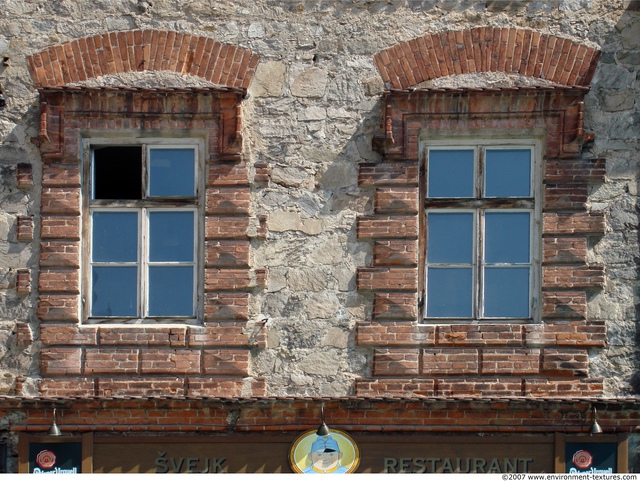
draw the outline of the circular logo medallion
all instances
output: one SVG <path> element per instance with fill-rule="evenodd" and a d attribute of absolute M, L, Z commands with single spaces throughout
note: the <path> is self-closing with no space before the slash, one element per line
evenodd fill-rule
<path fill-rule="evenodd" d="M 575 466 L 581 469 L 587 469 L 592 465 L 593 461 L 593 457 L 588 451 L 584 450 L 578 450 L 573 456 L 572 460 Z"/>
<path fill-rule="evenodd" d="M 42 450 L 36 457 L 36 463 L 43 469 L 49 469 L 54 466 L 56 461 L 56 457 L 53 451 L 49 450 Z"/>
<path fill-rule="evenodd" d="M 295 440 L 290 449 L 289 456 L 291 468 L 295 473 L 314 474 L 333 474 L 352 473 L 357 469 L 360 459 L 360 455 L 358 447 L 354 440 L 346 433 L 338 430 L 330 429 L 330 434 L 326 436 L 318 436 L 315 429 L 304 433 Z"/>

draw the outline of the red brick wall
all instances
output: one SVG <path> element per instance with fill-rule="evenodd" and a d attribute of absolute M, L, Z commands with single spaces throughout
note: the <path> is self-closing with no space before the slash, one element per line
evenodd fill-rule
<path fill-rule="evenodd" d="M 40 390 L 44 396 L 143 395 L 157 394 L 238 396 L 244 393 L 264 394 L 264 382 L 249 378 L 249 349 L 264 343 L 264 325 L 247 324 L 250 290 L 265 284 L 266 271 L 251 269 L 249 265 L 249 224 L 251 177 L 242 159 L 238 129 L 240 104 L 244 91 L 227 89 L 198 89 L 194 90 L 53 88 L 41 90 L 42 114 L 39 141 L 43 159 L 40 272 L 38 281 L 41 352 L 40 359 L 41 375 Z M 197 326 L 170 327 L 142 325 L 128 327 L 83 324 L 81 307 L 80 256 L 82 249 L 81 191 L 79 137 L 83 131 L 170 132 L 178 129 L 204 134 L 208 143 L 205 202 L 206 229 L 204 279 L 204 317 Z M 28 217 L 22 227 L 25 237 L 33 236 Z M 28 284 L 26 278 L 20 282 L 24 289 Z"/>
<path fill-rule="evenodd" d="M 582 130 L 582 100 L 585 88 L 522 88 L 498 90 L 441 90 L 393 91 L 386 94 L 383 130 L 374 142 L 384 155 L 384 162 L 360 165 L 359 182 L 362 188 L 370 190 L 374 203 L 374 213 L 358 218 L 357 233 L 361 241 L 370 243 L 373 256 L 371 266 L 358 269 L 357 286 L 361 293 L 369 295 L 372 302 L 371 320 L 357 325 L 356 344 L 371 349 L 373 377 L 356 381 L 356 394 L 361 395 L 407 395 L 412 393 L 433 396 L 596 396 L 602 394 L 602 379 L 589 379 L 588 348 L 606 346 L 605 323 L 587 317 L 587 294 L 604 285 L 604 267 L 589 264 L 587 258 L 587 237 L 604 233 L 603 215 L 588 212 L 586 205 L 588 185 L 604 181 L 604 160 L 579 157 L 585 136 Z M 419 324 L 422 315 L 418 301 L 423 289 L 423 273 L 419 263 L 426 246 L 419 238 L 420 214 L 419 138 L 423 133 L 434 132 L 476 136 L 490 128 L 499 136 L 504 131 L 530 132 L 532 137 L 543 134 L 545 147 L 542 239 L 542 295 L 540 316 L 528 325 L 483 323 L 479 324 Z M 437 38 L 451 38 L 444 34 Z"/>
<path fill-rule="evenodd" d="M 379 433 L 458 433 L 462 434 L 483 433 L 548 433 L 560 431 L 567 433 L 587 433 L 593 419 L 591 402 L 555 399 L 543 402 L 539 400 L 419 399 L 347 399 L 324 401 L 325 421 L 331 428 L 346 430 L 350 433 L 374 434 Z M 230 434 L 253 433 L 297 433 L 318 427 L 321 417 L 319 400 L 297 399 L 257 399 L 235 402 L 216 399 L 157 399 L 111 399 L 61 400 L 57 402 L 58 425 L 64 433 L 98 432 L 108 434 L 127 433 L 144 435 L 152 433 L 226 433 Z M 597 404 L 598 421 L 608 434 L 634 432 L 640 419 L 637 402 L 629 399 Z M 25 417 L 11 427 L 17 432 L 45 433 L 51 425 L 52 408 L 43 403 L 18 406 L 10 400 L 1 400 L 0 410 L 22 411 Z M 461 380 L 449 384 L 462 384 Z"/>
<path fill-rule="evenodd" d="M 446 76 L 480 72 L 505 72 L 543 79 L 562 85 L 590 85 L 601 52 L 567 39 L 526 29 L 510 27 L 479 27 L 465 30 L 439 32 L 400 43 L 380 52 L 373 57 L 387 88 L 399 89 L 412 87 L 428 80 Z"/>

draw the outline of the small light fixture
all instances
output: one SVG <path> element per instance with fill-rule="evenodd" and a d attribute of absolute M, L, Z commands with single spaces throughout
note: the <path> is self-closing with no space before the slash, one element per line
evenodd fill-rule
<path fill-rule="evenodd" d="M 316 432 L 317 435 L 322 437 L 330 435 L 330 430 L 328 426 L 326 425 L 325 421 L 324 408 L 324 404 L 322 404 L 321 408 L 321 412 L 322 422 Z"/>
<path fill-rule="evenodd" d="M 53 436 L 61 436 L 62 434 L 60 429 L 57 425 L 56 419 L 57 421 L 56 412 L 56 408 L 54 408 L 53 411 L 53 422 L 51 426 L 48 431 L 48 435 Z"/>
<path fill-rule="evenodd" d="M 597 412 L 595 407 L 592 407 L 593 417 L 593 422 L 590 429 L 590 435 L 599 434 L 601 434 L 603 431 L 601 427 L 597 421 Z"/>

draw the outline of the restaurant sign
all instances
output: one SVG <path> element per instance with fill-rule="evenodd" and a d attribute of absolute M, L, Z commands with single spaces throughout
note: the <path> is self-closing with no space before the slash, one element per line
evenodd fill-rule
<path fill-rule="evenodd" d="M 243 436 L 171 437 L 140 436 L 136 437 L 93 436 L 93 472 L 98 473 L 347 473 L 499 473 L 554 472 L 554 436 L 537 435 L 533 436 L 386 436 L 359 434 L 355 436 L 332 428 L 329 436 L 317 436 L 315 429 L 295 436 L 283 435 L 261 437 L 252 435 Z"/>
<path fill-rule="evenodd" d="M 628 441 L 625 435 L 569 436 L 559 433 L 523 435 L 414 435 L 349 433 L 331 429 L 329 435 L 320 437 L 314 429 L 295 435 L 285 434 L 261 436 L 253 435 L 147 436 L 119 436 L 89 433 L 80 436 L 58 437 L 21 434 L 19 445 L 19 472 L 36 474 L 101 473 L 334 473 L 613 473 L 626 472 L 628 461 Z"/>

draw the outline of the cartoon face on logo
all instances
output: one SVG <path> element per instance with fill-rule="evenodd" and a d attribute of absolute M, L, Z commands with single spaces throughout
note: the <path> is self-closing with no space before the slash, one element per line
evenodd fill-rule
<path fill-rule="evenodd" d="M 584 450 L 579 450 L 574 454 L 572 459 L 573 463 L 577 468 L 582 469 L 588 469 L 592 465 L 593 461 L 593 457 L 588 451 Z"/>
<path fill-rule="evenodd" d="M 328 436 L 318 436 L 315 430 L 308 431 L 298 437 L 291 447 L 289 456 L 291 466 L 294 472 L 308 474 L 341 474 L 354 472 L 358 466 L 360 458 L 358 448 L 354 441 L 344 432 L 332 429 Z"/>
<path fill-rule="evenodd" d="M 42 450 L 36 457 L 36 462 L 39 467 L 43 469 L 49 469 L 54 466 L 56 461 L 56 457 L 54 452 L 50 450 Z"/>

